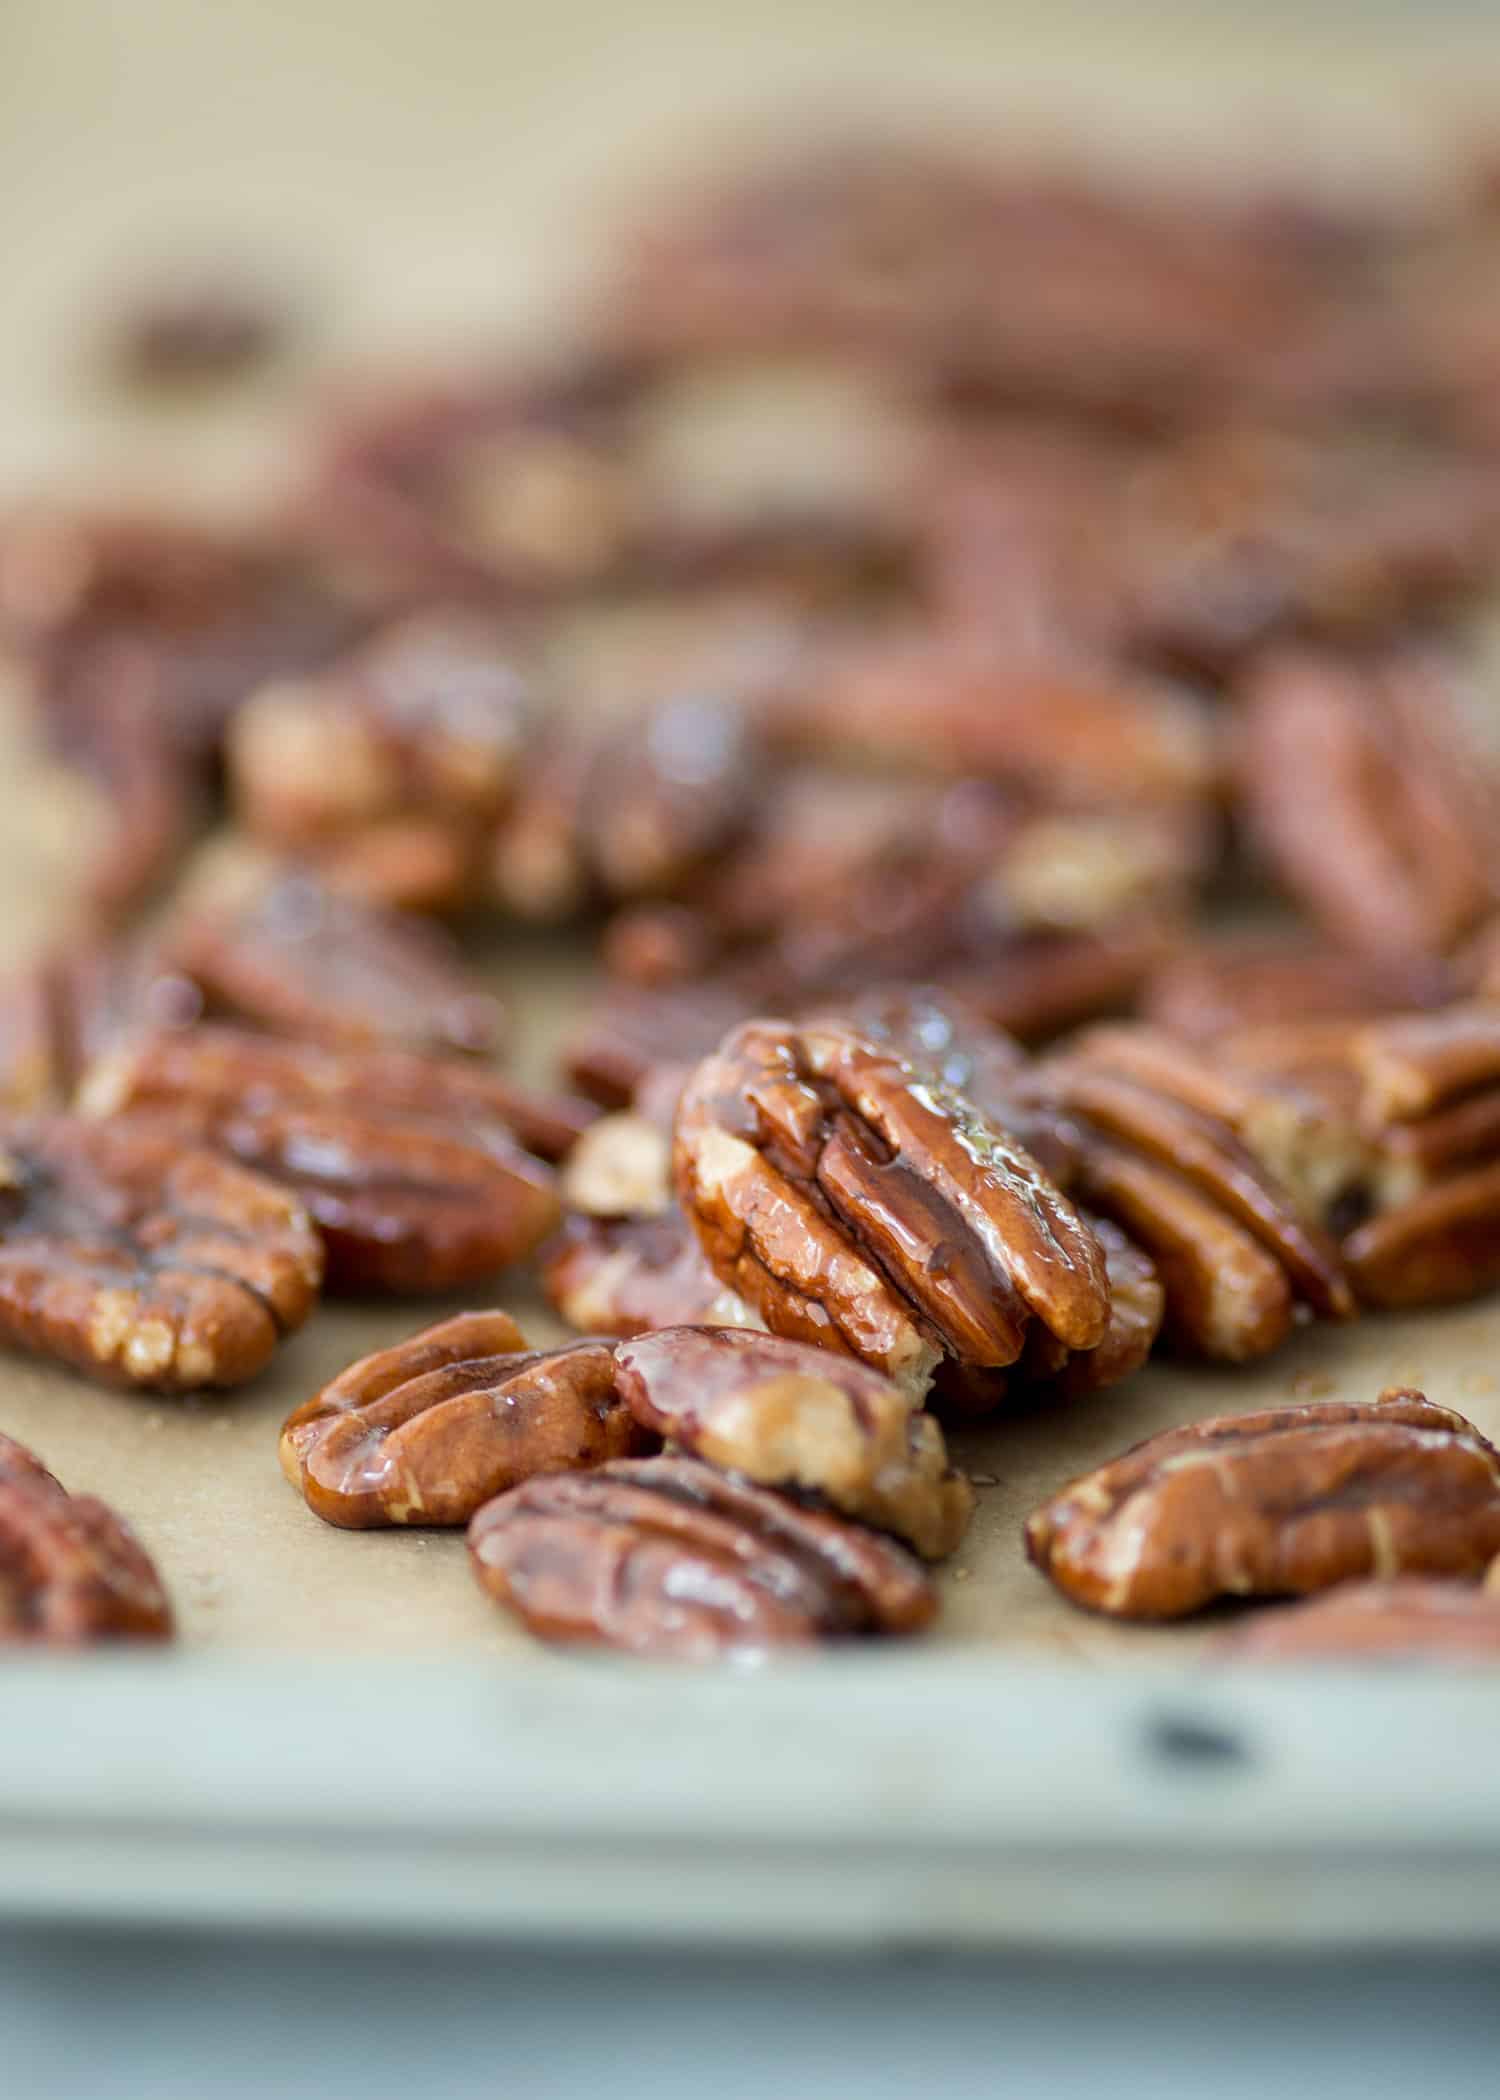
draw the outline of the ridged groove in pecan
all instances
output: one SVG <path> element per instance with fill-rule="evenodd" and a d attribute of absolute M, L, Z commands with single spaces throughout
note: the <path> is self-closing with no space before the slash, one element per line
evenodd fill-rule
<path fill-rule="evenodd" d="M 1440 1180 L 1360 1224 L 1344 1242 L 1343 1253 L 1357 1293 L 1365 1304 L 1391 1309 L 1460 1302 L 1500 1284 L 1500 1160 Z"/>
<path fill-rule="evenodd" d="M 1089 1147 L 1079 1174 L 1079 1199 L 1119 1225 L 1150 1255 L 1166 1292 L 1166 1332 L 1190 1353 L 1230 1362 L 1248 1361 L 1271 1351 L 1288 1336 L 1294 1316 L 1294 1298 L 1285 1269 L 1254 1238 L 1178 1175 L 1124 1149 L 1098 1142 Z"/>
<path fill-rule="evenodd" d="M 1025 1532 L 1029 1556 L 1072 1601 L 1121 1617 L 1174 1618 L 1224 1597 L 1310 1593 L 1353 1579 L 1409 1573 L 1478 1576 L 1500 1549 L 1500 1455 L 1465 1418 L 1411 1391 L 1391 1390 L 1373 1404 L 1327 1403 L 1226 1417 L 1162 1433 L 1071 1484 L 1033 1515 Z"/>
<path fill-rule="evenodd" d="M 537 1253 L 538 1274 L 550 1306 L 576 1331 L 626 1337 L 678 1325 L 757 1327 L 758 1316 L 716 1277 L 681 1211 L 673 1204 L 665 1214 L 642 1217 L 602 1218 L 574 1214 Z"/>
<path fill-rule="evenodd" d="M 470 1524 L 469 1547 L 474 1572 L 482 1587 L 543 1639 L 616 1647 L 640 1655 L 704 1661 L 829 1639 L 920 1630 L 936 1614 L 936 1595 L 918 1563 L 894 1541 L 746 1482 L 733 1480 L 690 1458 L 663 1458 L 612 1463 L 591 1474 L 534 1480 L 486 1505 Z"/>
<path fill-rule="evenodd" d="M 311 876 L 298 874 L 272 883 L 235 909 L 206 909 L 179 926 L 171 936 L 170 957 L 202 990 L 213 1012 L 276 1032 L 350 1048 L 382 1047 L 482 1055 L 493 1050 L 501 1032 L 501 1005 L 474 980 L 451 943 L 434 926 L 339 895 Z"/>
<path fill-rule="evenodd" d="M 522 1146 L 549 1161 L 564 1158 L 598 1116 L 596 1107 L 577 1097 L 535 1091 L 476 1061 L 393 1050 L 345 1050 L 265 1035 L 221 1024 L 203 1024 L 191 1029 L 137 1032 L 87 1070 L 79 1103 L 89 1113 L 108 1114 L 133 1106 L 170 1106 L 188 1101 L 217 1109 L 259 1109 L 298 1104 L 336 1108 L 357 1107 L 449 1121 L 511 1133 Z"/>
<path fill-rule="evenodd" d="M 1326 1318 L 1351 1319 L 1357 1310 L 1335 1246 L 1318 1228 L 1304 1223 L 1291 1199 L 1273 1181 L 1227 1124 L 1183 1101 L 1105 1067 L 1094 1068 L 1086 1061 L 1061 1066 L 1058 1081 L 1065 1102 L 1110 1140 L 1138 1151 L 1149 1161 L 1179 1175 L 1272 1254 L 1288 1276 L 1298 1296 Z"/>
<path fill-rule="evenodd" d="M 120 1638 L 166 1640 L 174 1632 L 171 1608 L 156 1568 L 129 1526 L 99 1499 L 69 1493 L 32 1453 L 9 1437 L 0 1435 L 0 1646 L 12 1643 L 72 1647 Z"/>
<path fill-rule="evenodd" d="M 1226 1660 L 1275 1663 L 1369 1661 L 1409 1664 L 1489 1662 L 1500 1666 L 1500 1596 L 1451 1581 L 1411 1577 L 1401 1580 L 1343 1584 L 1332 1592 L 1295 1605 L 1259 1612 L 1219 1643 L 1216 1652 Z"/>
<path fill-rule="evenodd" d="M 772 1330 L 797 1339 L 836 1343 L 907 1385 L 921 1387 L 941 1353 L 984 1366 L 1014 1362 L 1034 1316 L 1070 1347 L 1093 1347 L 1108 1324 L 1108 1295 L 1099 1245 L 1036 1164 L 965 1102 L 844 1027 L 753 1022 L 736 1031 L 688 1080 L 679 1105 L 674 1160 L 679 1193 L 717 1273 L 761 1313 Z"/>
<path fill-rule="evenodd" d="M 853 1360 L 765 1334 L 679 1326 L 623 1343 L 615 1352 L 618 1385 L 639 1421 L 694 1457 L 767 1486 L 822 1497 L 847 1517 L 901 1537 L 925 1558 L 939 1559 L 957 1549 L 972 1513 L 973 1495 L 966 1478 L 950 1466 L 941 1431 L 932 1419 L 915 1411 L 895 1384 Z"/>
<path fill-rule="evenodd" d="M 303 1206 L 281 1187 L 210 1152 L 185 1145 L 176 1120 L 131 1115 L 102 1122 L 60 1116 L 8 1123 L 0 1131 L 0 1338 L 54 1357 L 110 1382 L 174 1391 L 239 1384 L 264 1366 L 282 1335 L 298 1327 L 313 1308 L 323 1270 L 323 1249 Z"/>
<path fill-rule="evenodd" d="M 331 1524 L 354 1528 L 407 1524 L 464 1524 L 491 1497 L 535 1475 L 589 1467 L 654 1448 L 617 1391 L 613 1352 L 607 1343 L 583 1342 L 552 1351 L 530 1349 L 513 1321 L 499 1312 L 461 1314 L 351 1365 L 287 1419 L 280 1444 L 282 1468 L 316 1514 Z"/>

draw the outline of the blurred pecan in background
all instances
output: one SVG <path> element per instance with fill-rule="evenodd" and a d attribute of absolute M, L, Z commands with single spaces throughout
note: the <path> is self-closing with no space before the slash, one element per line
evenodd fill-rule
<path fill-rule="evenodd" d="M 1028 1521 L 1025 1544 L 1032 1560 L 1073 1602 L 1120 1617 L 1176 1618 L 1221 1598 L 1309 1593 L 1370 1575 L 1429 1574 L 1477 1578 L 1500 1549 L 1500 1456 L 1469 1421 L 1414 1392 L 1392 1389 L 1373 1404 L 1325 1403 L 1225 1417 L 1161 1433 L 1061 1490 Z"/>
<path fill-rule="evenodd" d="M 108 1382 L 174 1392 L 240 1384 L 265 1366 L 281 1337 L 301 1325 L 313 1308 L 323 1272 L 323 1249 L 304 1207 L 282 1188 L 205 1148 L 186 1146 L 177 1120 L 137 1114 L 102 1122 L 68 1116 L 12 1121 L 0 1133 L 0 1339 L 59 1359 Z"/>
<path fill-rule="evenodd" d="M 1226 1660 L 1293 1664 L 1302 1662 L 1495 1664 L 1500 1666 L 1500 1596 L 1449 1581 L 1412 1577 L 1398 1580 L 1343 1584 L 1330 1593 L 1293 1606 L 1257 1613 L 1220 1642 L 1215 1653 Z"/>
<path fill-rule="evenodd" d="M 759 1325 L 758 1316 L 715 1275 L 682 1211 L 674 1205 L 662 1214 L 620 1217 L 574 1214 L 537 1252 L 538 1275 L 549 1304 L 568 1325 L 582 1332 L 628 1337 L 664 1327 L 684 1325 L 751 1327 Z"/>
<path fill-rule="evenodd" d="M 484 1506 L 469 1527 L 470 1558 L 479 1585 L 544 1640 L 616 1647 L 638 1654 L 699 1662 L 867 1634 L 915 1632 L 930 1622 L 937 1609 L 937 1595 L 917 1562 L 896 1542 L 684 1457 L 614 1462 L 590 1474 L 536 1479 Z"/>
<path fill-rule="evenodd" d="M 584 1342 L 550 1351 L 529 1349 L 514 1322 L 501 1312 L 458 1315 L 351 1365 L 289 1417 L 281 1432 L 281 1467 L 315 1513 L 331 1524 L 355 1528 L 408 1524 L 462 1525 L 492 1496 L 536 1475 L 591 1467 L 653 1449 L 656 1440 L 635 1418 L 617 1391 L 613 1351 L 606 1343 Z"/>
<path fill-rule="evenodd" d="M 167 1640 L 173 1635 L 172 1610 L 156 1568 L 128 1525 L 97 1498 L 68 1493 L 34 1455 L 9 1437 L 0 1436 L 0 1647 L 11 1643 L 71 1647 L 117 1639 Z"/>

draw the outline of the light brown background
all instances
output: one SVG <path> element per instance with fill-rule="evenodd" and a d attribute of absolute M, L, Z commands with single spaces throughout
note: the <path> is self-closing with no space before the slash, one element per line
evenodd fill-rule
<path fill-rule="evenodd" d="M 118 7 L 13 0 L 0 10 L 0 497 L 49 486 L 170 490 L 217 507 L 248 501 L 296 466 L 302 400 L 349 362 L 535 337 L 576 292 L 615 212 L 645 174 L 746 116 L 774 114 L 794 132 L 847 108 L 994 131 L 1018 144 L 1073 135 L 1133 158 L 1308 161 L 1341 182 L 1427 169 L 1446 135 L 1471 122 L 1500 76 L 1482 25 L 1413 17 L 1371 36 L 1368 10 L 1340 9 L 1315 30 L 1274 6 L 1223 23 L 1215 11 L 876 1 L 819 16 L 789 0 L 765 0 L 740 24 L 679 3 L 626 14 L 588 0 L 521 9 L 460 0 L 434 6 L 227 7 L 154 0 Z M 131 1517 L 160 1559 L 192 1642 L 309 1650 L 503 1649 L 521 1642 L 468 1583 L 460 1538 L 442 1534 L 342 1534 L 317 1523 L 280 1478 L 274 1448 L 281 1417 L 353 1355 L 388 1342 L 446 1308 L 394 1307 L 325 1312 L 239 1397 L 188 1404 L 120 1397 L 17 1358 L 0 1361 L 0 1427 L 33 1445 L 71 1486 L 103 1493 Z M 984 1483 L 972 1537 L 948 1573 L 942 1640 L 1178 1654 L 1193 1634 L 1119 1634 L 1067 1609 L 1021 1563 L 1017 1527 L 1030 1505 L 1067 1476 L 1153 1429 L 1206 1413 L 1317 1393 L 1369 1398 L 1386 1382 L 1413 1382 L 1500 1434 L 1500 1303 L 1435 1318 L 1306 1333 L 1259 1373 L 1209 1376 L 1157 1369 L 1090 1405 L 966 1435 L 960 1453 Z M 260 258 L 304 304 L 305 349 L 233 405 L 129 413 L 97 383 L 87 325 L 137 273 L 178 252 Z M 4 717 L 0 768 L 14 795 L 0 834 L 0 946 L 13 955 L 35 944 L 57 908 L 80 803 L 54 781 L 34 792 L 17 722 Z M 522 1012 L 523 1062 L 539 1063 L 576 971 L 567 955 L 498 947 L 490 967 Z M 540 1336 L 553 1331 L 519 1286 L 496 1291 Z"/>

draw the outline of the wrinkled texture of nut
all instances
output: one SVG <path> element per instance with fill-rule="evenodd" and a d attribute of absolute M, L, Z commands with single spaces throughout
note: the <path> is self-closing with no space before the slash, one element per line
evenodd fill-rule
<path fill-rule="evenodd" d="M 279 1445 L 283 1470 L 317 1516 L 348 1528 L 464 1524 L 492 1497 L 536 1475 L 579 1469 L 647 1452 L 656 1445 L 617 1392 L 613 1351 L 608 1344 L 588 1341 L 551 1351 L 530 1350 L 512 1319 L 497 1312 L 461 1314 L 350 1365 L 286 1420 Z"/>
<path fill-rule="evenodd" d="M 673 1162 L 678 1195 L 718 1276 L 758 1311 L 771 1331 L 848 1351 L 919 1395 L 944 1357 L 985 1368 L 1014 1363 L 1034 1319 L 1070 1348 L 1092 1348 L 1107 1328 L 1109 1301 L 1102 1249 L 1063 1196 L 1032 1159 L 967 1102 L 845 1026 L 755 1022 L 735 1031 L 687 1080 L 678 1108 Z"/>
<path fill-rule="evenodd" d="M 916 1411 L 892 1382 L 845 1357 L 770 1335 L 679 1326 L 623 1343 L 615 1352 L 617 1382 L 639 1421 L 688 1454 L 767 1486 L 822 1498 L 847 1517 L 899 1536 L 925 1558 L 939 1560 L 957 1549 L 972 1513 L 973 1494 L 965 1477 L 950 1466 L 938 1423 Z"/>
<path fill-rule="evenodd" d="M 273 882 L 236 908 L 195 914 L 171 933 L 169 957 L 202 990 L 210 1011 L 275 1032 L 352 1048 L 387 1047 L 482 1055 L 494 1049 L 503 1025 L 500 1004 L 471 977 L 454 947 L 437 928 L 401 914 L 381 911 L 335 893 L 310 875 L 294 874 Z"/>
<path fill-rule="evenodd" d="M 0 1339 L 56 1358 L 107 1382 L 173 1392 L 240 1384 L 264 1367 L 282 1336 L 299 1327 L 313 1308 L 323 1271 L 323 1248 L 303 1206 L 281 1187 L 207 1150 L 184 1145 L 180 1124 L 152 1116 L 121 1116 L 106 1122 L 60 1116 L 5 1123 L 0 1135 Z"/>
<path fill-rule="evenodd" d="M 1449 1581 L 1411 1577 L 1402 1580 L 1347 1584 L 1298 1605 L 1258 1613 L 1218 1644 L 1215 1653 L 1226 1661 L 1280 1663 L 1347 1661 L 1407 1664 L 1500 1664 L 1500 1596 Z"/>
<path fill-rule="evenodd" d="M 97 1498 L 69 1494 L 33 1454 L 9 1437 L 0 1436 L 0 1643 L 73 1647 L 117 1639 L 167 1640 L 174 1628 L 169 1601 L 154 1565 L 128 1525 Z"/>
<path fill-rule="evenodd" d="M 1311 1593 L 1352 1579 L 1408 1573 L 1478 1577 L 1500 1548 L 1500 1455 L 1466 1419 L 1413 1392 L 1392 1389 L 1373 1404 L 1326 1403 L 1219 1418 L 1159 1434 L 1064 1489 L 1029 1519 L 1025 1538 L 1030 1559 L 1075 1603 L 1121 1617 L 1176 1618 L 1221 1598 Z"/>
<path fill-rule="evenodd" d="M 106 1119 L 120 1107 L 157 1107 L 197 1142 L 213 1145 L 297 1194 L 323 1236 L 331 1291 L 418 1294 L 466 1287 L 523 1257 L 556 1224 L 559 1210 L 554 1175 L 483 1108 L 498 1106 L 479 1071 L 471 1088 L 458 1061 L 326 1050 L 208 1026 L 147 1039 L 102 1062 L 81 1089 L 84 1102 Z"/>
<path fill-rule="evenodd" d="M 1471 928 L 1493 902 L 1494 783 L 1482 755 L 1466 748 L 1449 693 L 1430 665 L 1415 657 L 1391 659 L 1368 670 L 1336 656 L 1303 651 L 1275 655 L 1253 669 L 1243 696 L 1240 776 L 1246 826 L 1271 869 L 1334 938 L 1376 956 L 1440 954 Z"/>
<path fill-rule="evenodd" d="M 894 1541 L 688 1459 L 666 1457 L 612 1463 L 590 1474 L 537 1479 L 486 1505 L 469 1526 L 469 1549 L 476 1580 L 544 1640 L 615 1647 L 635 1654 L 701 1662 L 858 1635 L 917 1632 L 936 1615 L 937 1598 L 919 1563 Z"/>
<path fill-rule="evenodd" d="M 538 1272 L 547 1300 L 562 1319 L 579 1332 L 629 1337 L 667 1326 L 696 1325 L 758 1327 L 760 1318 L 716 1277 L 680 1210 L 675 1205 L 661 1215 L 606 1218 L 574 1214 L 537 1253 Z"/>

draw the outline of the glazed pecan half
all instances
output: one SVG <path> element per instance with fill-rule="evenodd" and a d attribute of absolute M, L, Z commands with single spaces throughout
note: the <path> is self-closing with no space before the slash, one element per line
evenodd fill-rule
<path fill-rule="evenodd" d="M 894 1541 L 682 1456 L 611 1463 L 590 1474 L 535 1479 L 485 1505 L 469 1526 L 469 1551 L 479 1585 L 545 1640 L 616 1647 L 636 1654 L 702 1662 L 858 1635 L 915 1633 L 936 1615 L 937 1597 L 919 1563 Z"/>
<path fill-rule="evenodd" d="M 351 1529 L 410 1524 L 465 1524 L 489 1498 L 534 1476 L 590 1467 L 652 1450 L 656 1441 L 637 1421 L 617 1390 L 613 1351 L 607 1343 L 588 1341 L 551 1351 L 531 1350 L 509 1316 L 494 1312 L 458 1315 L 349 1366 L 286 1420 L 279 1443 L 283 1471 L 324 1521 Z"/>
<path fill-rule="evenodd" d="M 773 1336 L 737 1330 L 679 1326 L 624 1342 L 615 1351 L 617 1383 L 640 1421 L 689 1455 L 766 1486 L 821 1498 L 846 1516 L 902 1538 L 925 1558 L 939 1559 L 957 1549 L 972 1513 L 973 1495 L 966 1478 L 949 1465 L 941 1429 L 930 1417 L 915 1411 L 892 1382 L 845 1357 Z"/>
<path fill-rule="evenodd" d="M 122 1107 L 157 1107 L 197 1141 L 221 1149 L 299 1197 L 325 1240 L 329 1288 L 347 1292 L 427 1293 L 464 1287 L 523 1257 L 555 1225 L 559 1209 L 553 1175 L 491 1112 L 502 1105 L 479 1072 L 471 1089 L 450 1060 L 336 1053 L 215 1027 L 150 1037 L 101 1064 L 82 1089 L 84 1102 L 105 1117 Z"/>
<path fill-rule="evenodd" d="M 32 1453 L 9 1437 L 0 1436 L 0 1646 L 16 1643 L 71 1647 L 122 1638 L 166 1640 L 173 1634 L 172 1610 L 157 1571 L 130 1527 L 100 1500 L 69 1493 Z"/>
<path fill-rule="evenodd" d="M 1333 938 L 1377 956 L 1442 953 L 1484 916 L 1494 897 L 1494 781 L 1482 753 L 1468 747 L 1444 678 L 1417 657 L 1392 658 L 1368 668 L 1334 655 L 1289 650 L 1253 667 L 1243 692 L 1240 777 L 1245 824 L 1268 865 Z"/>
<path fill-rule="evenodd" d="M 1208 1042 L 1232 1032 L 1295 1021 L 1359 1019 L 1441 1006 L 1458 995 L 1458 973 L 1440 958 L 1372 955 L 1299 937 L 1210 938 L 1190 945 L 1155 971 L 1142 991 L 1138 1009 L 1143 1018 L 1171 1034 L 1192 1042 Z"/>
<path fill-rule="evenodd" d="M 1035 1161 L 966 1101 L 844 1024 L 747 1022 L 692 1072 L 678 1106 L 674 1152 L 676 1188 L 716 1273 L 778 1333 L 852 1353 L 919 1396 L 945 1358 L 980 1368 L 1004 1367 L 1019 1357 L 1031 1324 L 1037 1320 L 1068 1348 L 1092 1348 L 1108 1328 L 1109 1294 L 1100 1244 Z"/>
<path fill-rule="evenodd" d="M 175 1392 L 239 1384 L 263 1368 L 281 1337 L 301 1325 L 314 1305 L 323 1271 L 323 1249 L 304 1207 L 284 1189 L 206 1149 L 187 1146 L 175 1119 L 133 1115 L 102 1122 L 63 1116 L 9 1122 L 0 1131 L 0 1339 L 54 1357 L 107 1382 Z"/>
<path fill-rule="evenodd" d="M 8 1111 L 25 1112 L 70 1106 L 80 1079 L 93 1063 L 125 1036 L 149 1025 L 182 1026 L 195 1020 L 202 1003 L 193 985 L 166 966 L 148 944 L 122 941 L 65 947 L 15 971 L 0 984 L 0 1104 Z"/>
<path fill-rule="evenodd" d="M 272 881 L 233 905 L 194 912 L 169 935 L 169 959 L 200 988 L 211 1012 L 274 1032 L 355 1048 L 396 1047 L 425 1052 L 488 1054 L 498 1042 L 502 1021 L 500 1004 L 473 979 L 442 930 L 400 913 L 383 911 L 336 893 L 310 874 L 293 873 Z"/>
<path fill-rule="evenodd" d="M 628 1337 L 670 1326 L 693 1325 L 748 1327 L 760 1325 L 756 1314 L 715 1276 L 681 1210 L 674 1205 L 662 1215 L 607 1217 L 573 1214 L 537 1254 L 538 1274 L 548 1302 L 563 1320 L 579 1332 Z"/>
<path fill-rule="evenodd" d="M 1451 1581 L 1410 1577 L 1402 1580 L 1344 1584 L 1329 1594 L 1292 1606 L 1257 1613 L 1220 1643 L 1216 1652 L 1226 1660 L 1279 1663 L 1339 1661 L 1500 1665 L 1500 1596 Z"/>
<path fill-rule="evenodd" d="M 1500 1455 L 1468 1421 L 1417 1393 L 1392 1389 L 1373 1404 L 1325 1403 L 1221 1418 L 1162 1433 L 1066 1487 L 1032 1516 L 1025 1531 L 1028 1556 L 1072 1601 L 1115 1616 L 1166 1619 L 1196 1611 L 1218 1598 L 1310 1593 L 1363 1577 L 1409 1573 L 1478 1577 L 1500 1549 Z"/>

